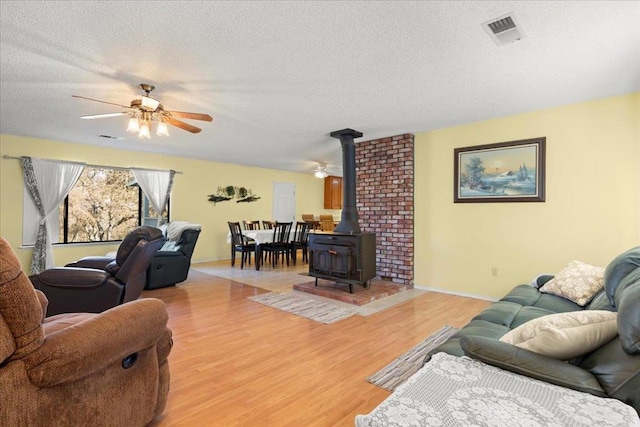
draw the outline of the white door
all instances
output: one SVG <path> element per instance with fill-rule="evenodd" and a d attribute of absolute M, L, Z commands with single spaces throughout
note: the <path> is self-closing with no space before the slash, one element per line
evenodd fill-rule
<path fill-rule="evenodd" d="M 295 221 L 296 204 L 295 183 L 274 182 L 273 213 L 274 220 L 286 222 Z"/>

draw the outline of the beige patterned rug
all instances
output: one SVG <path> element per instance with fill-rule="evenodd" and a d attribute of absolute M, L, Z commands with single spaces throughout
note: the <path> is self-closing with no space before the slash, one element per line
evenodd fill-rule
<path fill-rule="evenodd" d="M 459 330 L 449 325 L 446 325 L 438 331 L 397 358 L 378 372 L 368 377 L 366 381 L 389 391 L 393 391 L 421 368 L 425 358 L 429 352 L 444 342 Z"/>
<path fill-rule="evenodd" d="M 322 323 L 327 324 L 333 323 L 356 314 L 354 310 L 292 293 L 287 293 L 272 292 L 249 297 L 248 299 L 280 310 Z"/>

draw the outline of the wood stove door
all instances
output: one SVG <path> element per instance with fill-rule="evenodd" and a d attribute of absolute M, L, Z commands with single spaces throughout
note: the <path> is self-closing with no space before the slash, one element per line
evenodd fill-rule
<path fill-rule="evenodd" d="M 310 270 L 317 273 L 338 277 L 347 278 L 354 269 L 354 257 L 350 247 L 346 246 L 330 245 L 315 245 L 312 251 L 313 255 L 310 260 Z"/>

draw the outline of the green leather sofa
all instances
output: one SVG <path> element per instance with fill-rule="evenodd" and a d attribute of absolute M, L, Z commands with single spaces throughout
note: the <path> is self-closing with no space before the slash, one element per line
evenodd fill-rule
<path fill-rule="evenodd" d="M 465 355 L 504 369 L 551 383 L 599 396 L 616 398 L 632 406 L 640 415 L 640 246 L 618 255 L 607 267 L 604 276 L 604 288 L 584 307 L 561 297 L 541 292 L 537 290 L 554 276 L 538 277 L 534 285 L 521 285 L 516 287 L 503 298 L 482 311 L 457 333 L 430 353 L 444 352 L 459 356 Z M 589 353 L 568 361 L 563 361 L 526 350 L 500 341 L 501 337 L 511 330 L 531 320 L 545 315 L 579 310 L 605 310 L 617 312 L 618 336 L 606 344 Z"/>

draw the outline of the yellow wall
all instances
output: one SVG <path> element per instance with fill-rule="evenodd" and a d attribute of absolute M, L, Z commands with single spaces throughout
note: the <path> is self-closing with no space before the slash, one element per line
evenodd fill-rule
<path fill-rule="evenodd" d="M 226 238 L 228 230 L 227 221 L 241 221 L 245 219 L 271 219 L 273 215 L 273 182 L 288 182 L 296 184 L 296 218 L 301 219 L 301 213 L 325 213 L 323 206 L 323 181 L 310 174 L 296 173 L 161 155 L 5 135 L 0 135 L 0 155 L 27 156 L 83 162 L 111 166 L 133 166 L 158 169 L 174 169 L 184 173 L 175 176 L 171 200 L 171 219 L 202 224 L 202 230 L 193 257 L 193 262 L 222 259 L 229 259 L 230 253 Z M 20 161 L 0 158 L 0 233 L 16 251 L 23 265 L 23 270 L 29 270 L 31 261 L 32 248 L 20 248 L 22 241 L 23 183 Z M 61 266 L 80 257 L 90 255 L 102 255 L 117 248 L 116 244 L 54 246 L 55 265 Z M 207 200 L 207 195 L 216 192 L 218 186 L 226 185 L 243 186 L 250 189 L 262 199 L 251 203 L 237 203 L 233 200 L 214 204 Z"/>
<path fill-rule="evenodd" d="M 527 283 L 538 274 L 557 272 L 573 259 L 603 267 L 620 252 L 640 244 L 640 93 L 626 95 L 418 134 L 415 139 L 415 284 L 454 292 L 497 298 L 502 296 L 516 284 Z M 546 203 L 453 203 L 453 148 L 539 137 L 546 137 Z M 498 268 L 498 277 L 492 277 L 492 267 Z"/>
<path fill-rule="evenodd" d="M 573 258 L 603 267 L 617 254 L 640 243 L 640 93 L 627 95 L 418 134 L 415 139 L 415 284 L 454 292 L 499 298 L 517 283 L 526 283 L 539 273 L 555 273 Z M 0 134 L 0 155 L 29 156 L 80 161 L 95 164 L 181 170 L 185 174 L 176 176 L 172 197 L 172 219 L 203 224 L 203 230 L 194 255 L 194 262 L 228 258 L 229 247 L 226 241 L 226 221 L 272 217 L 273 182 L 295 182 L 297 192 L 296 216 L 300 219 L 302 213 L 340 213 L 323 209 L 323 182 L 310 175 L 167 156 L 11 136 Z M 453 204 L 453 148 L 530 138 L 547 137 L 546 172 L 546 203 Z M 22 178 L 20 162 L 0 158 L 0 233 L 16 250 L 26 270 L 30 266 L 31 248 L 20 248 L 22 228 Z M 254 203 L 223 202 L 214 206 L 205 196 L 215 192 L 218 186 L 230 184 L 250 188 L 262 198 Z M 95 244 L 54 247 L 56 265 L 62 265 L 85 255 L 102 254 L 115 249 L 116 245 Z M 492 266 L 498 268 L 498 277 L 491 277 Z"/>

